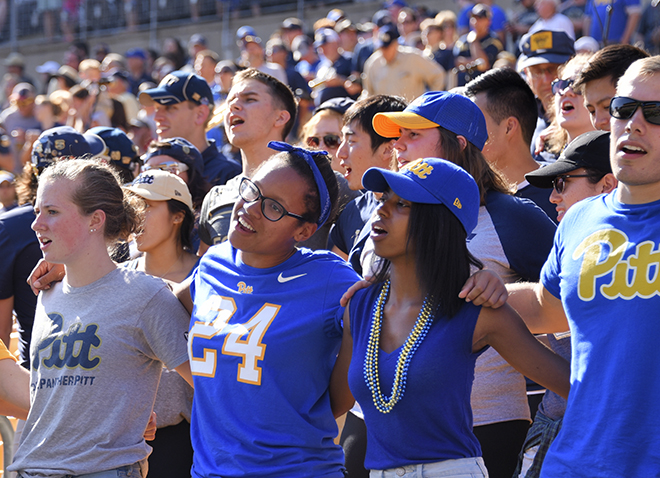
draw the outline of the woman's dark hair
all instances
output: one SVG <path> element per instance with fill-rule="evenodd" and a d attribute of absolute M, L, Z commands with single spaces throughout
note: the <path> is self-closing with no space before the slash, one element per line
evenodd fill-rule
<path fill-rule="evenodd" d="M 319 190 L 316 184 L 312 170 L 307 162 L 300 154 L 288 152 L 281 152 L 270 159 L 275 160 L 280 160 L 287 164 L 305 180 L 308 186 L 305 196 L 305 207 L 307 211 L 302 216 L 307 222 L 317 223 L 321 215 L 321 207 Z M 332 223 L 337 213 L 339 190 L 337 179 L 331 167 L 329 156 L 318 152 L 314 152 L 312 156 L 323 178 L 329 193 L 331 204 L 331 211 L 326 223 Z"/>
<path fill-rule="evenodd" d="M 592 168 L 584 168 L 587 175 L 587 179 L 590 184 L 596 184 L 603 179 L 603 177 L 608 173 L 605 173 L 596 169 Z"/>
<path fill-rule="evenodd" d="M 177 239 L 177 244 L 179 244 L 186 250 L 193 252 L 192 235 L 195 219 L 193 212 L 183 202 L 172 199 L 167 201 L 168 211 L 173 215 L 182 212 L 184 215 Z"/>
<path fill-rule="evenodd" d="M 111 98 L 113 109 L 113 113 L 110 119 L 113 128 L 118 128 L 125 132 L 129 131 L 130 128 L 123 103 L 115 98 Z"/>
<path fill-rule="evenodd" d="M 437 316 L 453 317 L 461 308 L 465 301 L 457 296 L 463 285 L 469 277 L 471 265 L 481 269 L 484 265 L 469 252 L 466 242 L 467 234 L 461 222 L 447 207 L 441 204 L 431 204 L 413 203 L 410 212 L 407 235 L 406 248 L 414 251 L 416 273 L 423 293 L 434 300 L 433 306 Z M 380 258 L 374 278 L 375 282 L 384 282 L 389 276 L 391 262 Z"/>
<path fill-rule="evenodd" d="M 481 206 L 486 204 L 486 193 L 491 190 L 497 191 L 506 194 L 512 194 L 511 188 L 501 174 L 491 167 L 479 149 L 467 140 L 467 145 L 464 149 L 458 139 L 456 134 L 442 127 L 438 127 L 440 134 L 440 142 L 437 149 L 441 147 L 444 154 L 443 158 L 459 166 L 469 173 L 474 179 L 479 189 Z"/>

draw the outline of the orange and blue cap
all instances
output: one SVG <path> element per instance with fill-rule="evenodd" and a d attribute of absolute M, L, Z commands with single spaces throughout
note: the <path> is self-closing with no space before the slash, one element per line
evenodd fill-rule
<path fill-rule="evenodd" d="M 388 138 L 395 138 L 400 136 L 400 128 L 415 129 L 427 129 L 442 127 L 458 135 L 464 136 L 472 144 L 482 151 L 488 136 L 484 114 L 470 99 L 454 93 L 433 91 L 425 93 L 413 101 L 402 112 L 393 112 L 377 113 L 373 119 L 373 127 L 378 135 Z"/>

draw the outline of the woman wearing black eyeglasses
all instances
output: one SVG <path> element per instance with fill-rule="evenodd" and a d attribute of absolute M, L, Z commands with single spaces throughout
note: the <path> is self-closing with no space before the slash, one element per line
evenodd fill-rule
<path fill-rule="evenodd" d="M 202 258 L 189 286 L 188 306 L 192 313 L 189 344 L 195 386 L 191 430 L 194 452 L 193 477 L 232 476 L 280 477 L 285 476 L 343 477 L 343 450 L 332 442 L 338 430 L 330 406 L 328 386 L 342 334 L 340 320 L 336 316 L 341 295 L 358 277 L 348 264 L 333 253 L 296 248 L 296 244 L 307 239 L 335 214 L 338 192 L 337 183 L 327 155 L 296 148 L 284 143 L 270 143 L 271 148 L 281 151 L 258 168 L 250 178 L 243 178 L 238 188 L 239 198 L 232 210 L 228 241 L 211 247 Z M 179 295 L 186 301 L 185 292 Z"/>

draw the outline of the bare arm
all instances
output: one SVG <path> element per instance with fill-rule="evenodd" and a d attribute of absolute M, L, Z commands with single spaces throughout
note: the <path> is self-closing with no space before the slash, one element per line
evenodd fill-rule
<path fill-rule="evenodd" d="M 519 372 L 567 399 L 570 388 L 570 368 L 568 362 L 543 345 L 532 335 L 516 312 L 507 305 L 498 309 L 482 308 L 474 331 L 473 351 L 477 351 L 490 344 L 499 354 Z"/>
<path fill-rule="evenodd" d="M 626 26 L 624 33 L 620 40 L 620 43 L 625 44 L 629 44 L 631 38 L 633 34 L 636 30 L 641 16 L 641 12 L 636 12 L 628 15 Z"/>
<path fill-rule="evenodd" d="M 41 259 L 34 268 L 27 280 L 34 294 L 37 295 L 42 290 L 46 290 L 50 288 L 52 282 L 61 281 L 65 275 L 65 269 L 63 264 L 52 264 L 42 259 Z"/>
<path fill-rule="evenodd" d="M 343 337 L 339 353 L 331 375 L 330 386 L 330 392 L 331 408 L 336 419 L 341 416 L 351 409 L 355 401 L 348 385 L 348 370 L 352 356 L 352 348 L 353 342 L 350 330 L 350 321 L 348 307 L 345 310 L 343 318 Z"/>
<path fill-rule="evenodd" d="M 468 39 L 470 55 L 473 61 L 480 59 L 484 62 L 478 65 L 477 69 L 482 72 L 487 70 L 491 67 L 489 58 L 476 37 L 476 33 L 473 31 L 468 34 Z"/>
<path fill-rule="evenodd" d="M 193 380 L 189 361 L 184 362 L 184 363 L 174 369 L 179 373 L 179 374 L 190 386 L 194 388 Z"/>
<path fill-rule="evenodd" d="M 190 285 L 193 277 L 190 277 L 178 284 L 172 284 L 173 288 L 173 292 L 175 295 L 186 309 L 190 315 L 192 314 L 193 308 L 193 303 L 192 298 L 190 292 Z"/>
<path fill-rule="evenodd" d="M 462 289 L 459 293 L 459 297 L 475 304 L 493 308 L 498 308 L 505 304 L 508 296 L 507 289 L 502 280 L 497 273 L 485 269 L 476 272 L 469 277 Z"/>
<path fill-rule="evenodd" d="M 202 241 L 200 241 L 199 247 L 196 255 L 200 257 L 204 255 L 209 248 L 210 246 L 205 243 Z"/>
<path fill-rule="evenodd" d="M 11 359 L 0 360 L 0 414 L 5 415 L 14 416 L 21 419 L 26 419 L 30 408 L 30 373 Z"/>
<path fill-rule="evenodd" d="M 522 318 L 531 332 L 535 334 L 564 332 L 570 329 L 561 301 L 555 297 L 540 283 L 513 283 L 506 286 L 509 293 L 509 298 L 507 303 L 513 307 Z"/>
<path fill-rule="evenodd" d="M 347 254 L 342 251 L 335 245 L 333 245 L 333 247 L 331 251 L 341 257 L 345 260 L 348 261 L 348 254 Z"/>
<path fill-rule="evenodd" d="M 0 339 L 6 344 L 10 344 L 10 337 L 13 325 L 13 311 L 14 297 L 12 296 L 6 299 L 0 300 Z"/>
<path fill-rule="evenodd" d="M 0 169 L 11 172 L 13 172 L 15 165 L 13 156 L 9 153 L 5 154 L 0 154 Z"/>

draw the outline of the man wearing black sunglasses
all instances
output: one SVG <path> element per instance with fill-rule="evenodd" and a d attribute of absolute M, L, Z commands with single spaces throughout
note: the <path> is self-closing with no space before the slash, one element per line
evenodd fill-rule
<path fill-rule="evenodd" d="M 558 229 L 553 249 L 543 269 L 540 284 L 516 284 L 511 287 L 510 302 L 525 320 L 531 331 L 537 333 L 561 332 L 570 327 L 572 338 L 571 390 L 560 432 L 547 453 L 541 473 L 542 478 L 564 477 L 636 477 L 657 476 L 660 459 L 660 403 L 655 399 L 660 393 L 660 379 L 657 372 L 660 355 L 657 339 L 660 334 L 660 252 L 660 119 L 657 113 L 660 102 L 660 56 L 635 61 L 620 80 L 610 110 L 612 117 L 611 124 L 610 159 L 613 173 L 620 183 L 612 193 L 585 200 L 573 206 L 563 218 Z"/>

